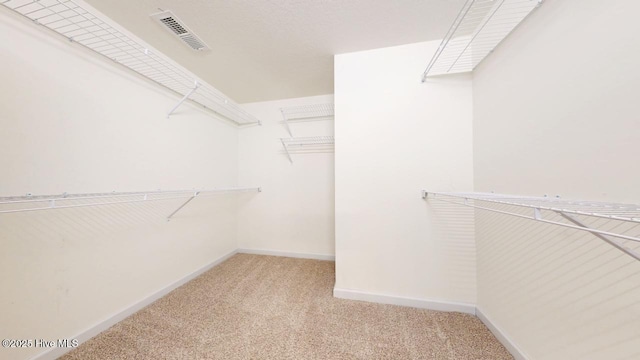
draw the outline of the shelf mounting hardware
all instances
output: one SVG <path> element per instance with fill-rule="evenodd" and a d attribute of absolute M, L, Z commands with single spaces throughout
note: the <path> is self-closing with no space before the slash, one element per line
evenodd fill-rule
<path fill-rule="evenodd" d="M 288 132 L 290 137 L 293 137 L 293 135 L 288 122 L 287 115 L 284 110 L 285 109 L 281 109 L 281 111 L 284 121 L 285 127 L 287 131 Z"/>
<path fill-rule="evenodd" d="M 589 227 L 574 217 L 561 211 L 555 211 L 567 220 L 581 228 L 592 233 L 593 235 L 615 247 L 631 256 L 637 260 L 640 260 L 640 253 L 636 252 L 636 251 L 625 246 L 619 242 L 606 235 L 595 232 Z"/>
<path fill-rule="evenodd" d="M 185 101 L 197 90 L 200 85 L 197 81 L 194 81 L 194 87 L 186 94 L 183 97 L 169 112 L 167 115 L 167 118 L 169 118 L 172 113 Z"/>
<path fill-rule="evenodd" d="M 292 163 L 293 163 L 290 153 L 284 138 L 282 138 L 281 141 L 282 144 L 288 158 L 291 164 Z"/>
<path fill-rule="evenodd" d="M 167 217 L 167 221 L 170 221 L 173 216 L 190 202 L 197 196 L 198 196 L 199 192 L 197 191 L 196 190 L 190 198 L 189 198 L 180 206 L 173 212 Z"/>

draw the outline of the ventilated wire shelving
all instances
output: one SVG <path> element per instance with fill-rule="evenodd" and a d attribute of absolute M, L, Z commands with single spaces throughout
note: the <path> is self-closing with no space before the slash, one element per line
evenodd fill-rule
<path fill-rule="evenodd" d="M 329 103 L 327 104 L 316 104 L 281 108 L 281 112 L 283 116 L 285 126 L 290 136 L 293 136 L 292 132 L 289 126 L 289 121 L 302 120 L 325 120 L 334 118 L 334 103 Z"/>
<path fill-rule="evenodd" d="M 234 187 L 232 188 L 219 188 L 207 190 L 177 190 L 165 191 L 131 192 L 95 193 L 87 194 L 73 194 L 33 196 L 0 197 L 0 214 L 39 211 L 71 208 L 88 207 L 132 203 L 169 200 L 176 199 L 186 199 L 174 212 L 167 216 L 168 221 L 180 210 L 196 197 L 225 193 L 236 192 L 260 192 L 262 188 L 256 187 Z"/>
<path fill-rule="evenodd" d="M 537 7 L 541 4 L 543 0 L 467 0 L 430 61 L 422 76 L 423 83 L 428 76 L 448 74 L 472 71 L 484 58 L 496 48 L 501 41 L 505 38 Z"/>
<path fill-rule="evenodd" d="M 335 142 L 333 136 L 315 136 L 313 137 L 302 137 L 282 138 L 280 139 L 286 153 L 290 162 L 293 163 L 291 156 L 290 151 L 295 149 L 312 148 L 320 148 L 333 147 Z"/>
<path fill-rule="evenodd" d="M 101 13 L 80 0 L 0 0 L 0 4 L 61 35 L 73 42 L 77 43 L 117 63 L 130 69 L 152 81 L 173 91 L 183 97 L 174 108 L 169 111 L 168 116 L 181 104 L 188 99 L 202 106 L 218 116 L 232 121 L 239 125 L 255 124 L 260 122 L 229 99 L 219 90 L 199 79 L 193 74 L 120 27 Z"/>
<path fill-rule="evenodd" d="M 609 229 L 605 230 L 603 228 L 608 221 L 640 224 L 640 205 L 584 201 L 577 201 L 546 197 L 534 197 L 488 193 L 455 193 L 422 191 L 422 197 L 475 208 L 545 223 L 589 232 L 598 238 L 608 243 L 640 261 L 640 234 L 634 236 L 624 233 Z M 546 211 L 558 214 L 567 221 L 567 223 L 551 220 L 544 217 Z M 601 219 L 601 221 L 588 221 L 592 225 L 587 225 L 584 219 Z M 496 204 L 504 206 L 500 208 L 486 206 L 490 204 Z M 529 214 L 524 210 L 531 210 Z M 519 207 L 521 211 L 516 211 Z"/>

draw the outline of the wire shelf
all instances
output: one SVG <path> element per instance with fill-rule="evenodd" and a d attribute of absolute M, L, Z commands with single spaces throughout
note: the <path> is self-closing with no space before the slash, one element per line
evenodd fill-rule
<path fill-rule="evenodd" d="M 559 198 L 522 196 L 487 193 L 463 193 L 429 192 L 422 190 L 423 198 L 433 198 L 437 200 L 518 217 L 589 232 L 604 241 L 635 258 L 640 261 L 640 246 L 632 248 L 626 243 L 619 240 L 635 242 L 640 242 L 640 236 L 633 236 L 609 230 L 601 229 L 607 221 L 590 221 L 592 225 L 586 225 L 581 218 L 606 219 L 612 221 L 640 224 L 640 205 L 602 202 L 567 200 Z M 505 209 L 483 206 L 484 203 L 504 205 L 522 208 L 531 209 L 530 216 L 523 212 L 514 211 L 510 208 Z M 543 210 L 552 212 L 560 215 L 570 223 L 549 220 L 544 217 Z M 597 223 L 599 228 L 593 227 Z"/>
<path fill-rule="evenodd" d="M 307 146 L 332 145 L 334 145 L 334 136 L 316 136 L 314 137 L 303 137 L 285 138 L 281 138 L 281 140 L 286 147 Z"/>
<path fill-rule="evenodd" d="M 328 104 L 319 104 L 307 105 L 291 107 L 281 108 L 281 111 L 286 120 L 308 119 L 313 118 L 334 118 L 334 103 Z"/>
<path fill-rule="evenodd" d="M 280 109 L 283 116 L 285 126 L 290 136 L 293 137 L 293 135 L 289 125 L 289 121 L 296 120 L 317 120 L 334 119 L 334 103 L 328 104 L 316 104 L 282 108 Z"/>
<path fill-rule="evenodd" d="M 290 162 L 293 163 L 291 156 L 290 150 L 297 149 L 301 149 L 305 147 L 331 147 L 335 145 L 335 141 L 333 136 L 315 136 L 313 137 L 303 137 L 281 138 L 281 142 Z"/>
<path fill-rule="evenodd" d="M 117 63 L 130 69 L 156 83 L 184 96 L 184 97 L 169 114 L 188 98 L 219 116 L 232 121 L 239 125 L 260 123 L 257 119 L 242 109 L 217 89 L 203 81 L 187 70 L 120 27 L 107 17 L 80 0 L 5 0 L 0 3 L 8 8 L 49 29 Z"/>
<path fill-rule="evenodd" d="M 234 187 L 230 188 L 219 188 L 207 190 L 178 190 L 164 191 L 130 192 L 94 193 L 86 194 L 73 194 L 53 195 L 0 197 L 0 214 L 26 212 L 59 209 L 98 206 L 131 203 L 180 199 L 188 198 L 178 209 L 168 216 L 169 219 L 189 202 L 197 197 L 222 193 L 235 192 L 260 192 L 262 188 L 256 187 Z"/>
<path fill-rule="evenodd" d="M 471 71 L 507 37 L 531 12 L 541 4 L 543 0 L 467 0 L 430 61 L 422 77 L 423 82 L 430 76 L 466 72 Z"/>

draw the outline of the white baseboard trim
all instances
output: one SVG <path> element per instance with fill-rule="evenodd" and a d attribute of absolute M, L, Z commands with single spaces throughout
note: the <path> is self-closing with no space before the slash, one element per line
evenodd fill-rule
<path fill-rule="evenodd" d="M 404 306 L 441 311 L 455 311 L 475 315 L 475 305 L 473 304 L 452 302 L 448 301 L 422 299 L 378 294 L 355 290 L 335 288 L 333 291 L 334 297 L 343 299 L 364 301 L 378 303 Z"/>
<path fill-rule="evenodd" d="M 420 308 L 441 311 L 454 311 L 476 315 L 513 356 L 517 360 L 524 360 L 528 359 L 509 337 L 499 328 L 478 308 L 473 304 L 385 295 L 355 290 L 334 288 L 333 295 L 337 298 Z M 238 253 L 277 256 L 323 260 L 335 260 L 335 256 L 329 255 L 288 252 L 257 249 L 236 249 L 195 271 L 161 289 L 144 299 L 96 324 L 75 336 L 68 339 L 77 339 L 80 344 L 85 342 L 164 296 Z M 52 348 L 31 358 L 33 360 L 52 360 L 62 356 L 74 348 Z"/>
<path fill-rule="evenodd" d="M 190 281 L 219 264 L 225 261 L 237 253 L 237 250 L 234 250 L 229 253 L 176 281 L 161 289 L 144 299 L 117 313 L 98 323 L 70 339 L 77 339 L 80 344 L 83 343 L 140 310 L 166 295 L 180 286 Z M 52 360 L 57 358 L 74 349 L 72 348 L 51 348 L 51 349 L 39 354 L 32 358 L 32 360 Z"/>
<path fill-rule="evenodd" d="M 498 327 L 482 312 L 480 308 L 476 308 L 476 315 L 487 327 L 494 335 L 512 355 L 516 360 L 526 360 L 528 359 L 524 354 L 506 334 Z"/>
<path fill-rule="evenodd" d="M 261 255 L 276 256 L 298 258 L 311 259 L 320 260 L 335 261 L 335 255 L 329 255 L 309 253 L 301 253 L 293 252 L 279 251 L 260 249 L 237 249 L 238 253 Z"/>

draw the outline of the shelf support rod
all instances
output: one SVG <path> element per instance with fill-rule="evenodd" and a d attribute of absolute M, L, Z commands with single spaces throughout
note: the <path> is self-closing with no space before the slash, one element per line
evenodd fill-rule
<path fill-rule="evenodd" d="M 640 260 L 640 254 L 631 249 L 626 247 L 608 236 L 595 232 L 585 224 L 580 221 L 574 217 L 570 215 L 560 211 L 554 211 L 567 220 L 576 225 L 591 233 L 596 237 L 608 243 L 618 249 L 624 252 L 637 260 Z"/>
<path fill-rule="evenodd" d="M 179 207 L 167 217 L 167 221 L 170 221 L 172 217 L 190 202 L 197 196 L 198 196 L 199 192 L 194 192 L 192 196 L 187 200 Z"/>
<path fill-rule="evenodd" d="M 290 162 L 292 164 L 293 162 L 289 152 L 288 148 L 283 139 L 281 139 L 281 142 L 287 155 Z"/>
<path fill-rule="evenodd" d="M 287 117 L 283 109 L 281 109 L 282 117 L 283 115 L 284 122 L 286 129 L 291 137 L 293 137 L 292 132 L 289 125 Z"/>
<path fill-rule="evenodd" d="M 197 90 L 200 85 L 197 81 L 194 81 L 194 88 L 193 88 L 171 109 L 167 115 L 167 118 L 169 118 L 172 113 L 185 101 Z"/>

